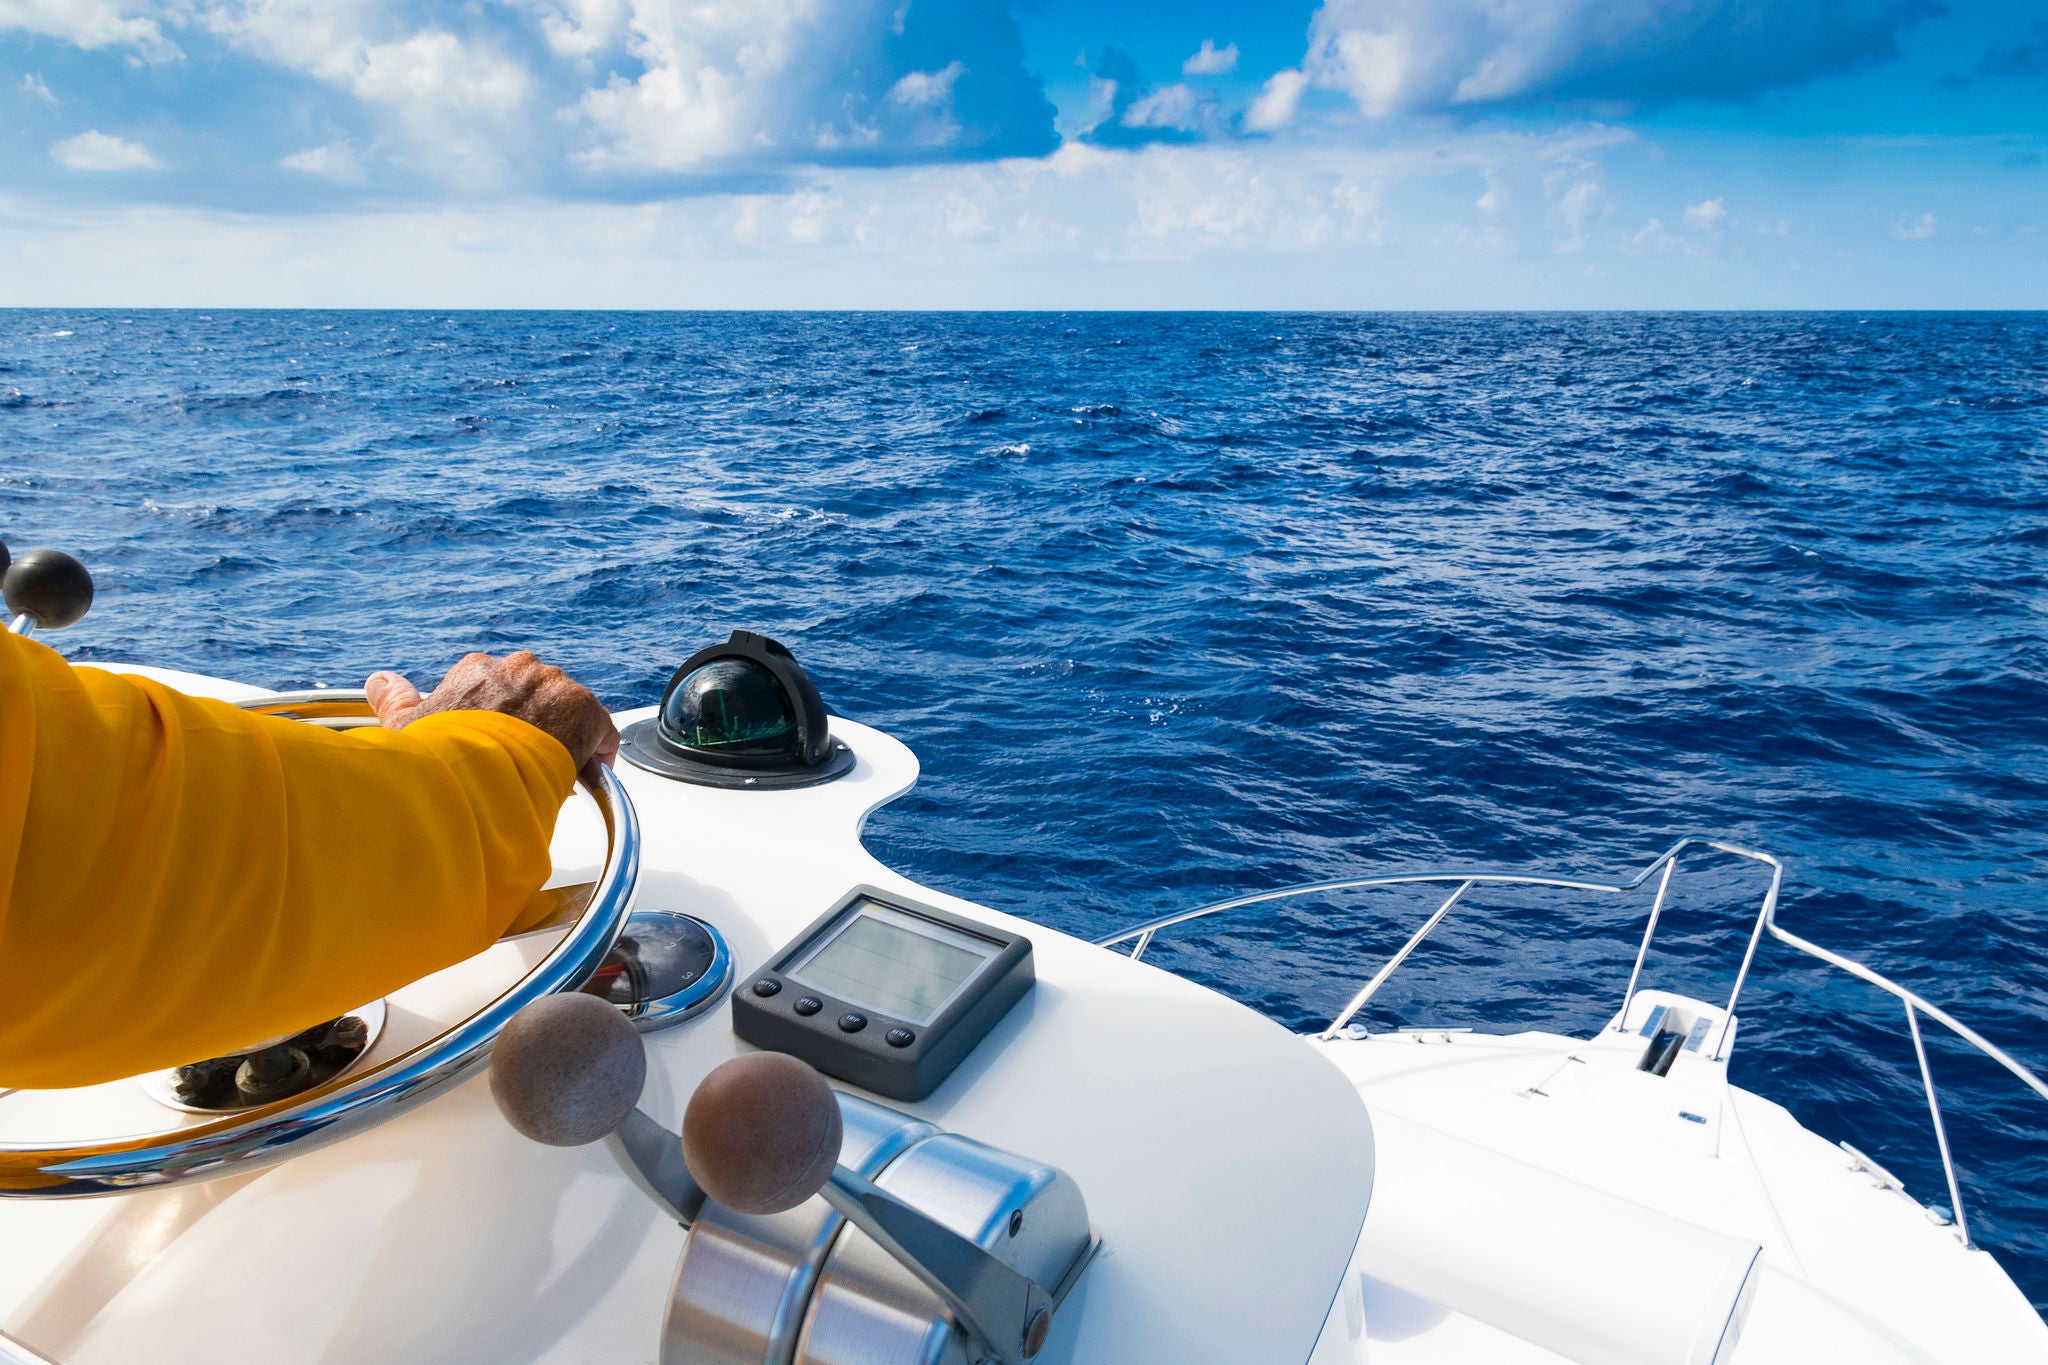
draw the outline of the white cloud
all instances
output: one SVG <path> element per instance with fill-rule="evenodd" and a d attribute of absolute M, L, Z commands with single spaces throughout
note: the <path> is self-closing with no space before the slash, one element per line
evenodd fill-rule
<path fill-rule="evenodd" d="M 988 215 L 984 205 L 962 193 L 954 192 L 946 197 L 942 217 L 948 233 L 957 238 L 987 238 L 991 230 Z"/>
<path fill-rule="evenodd" d="M 1936 230 L 1936 221 L 1933 213 L 1924 213 L 1915 218 L 1909 214 L 1901 214 L 1891 227 L 1891 235 L 1902 241 L 1920 241 L 1932 238 Z"/>
<path fill-rule="evenodd" d="M 1661 219 L 1651 218 L 1643 228 L 1623 241 L 1621 250 L 1630 255 L 1642 255 L 1667 251 L 1679 245 L 1678 240 L 1666 232 Z"/>
<path fill-rule="evenodd" d="M 308 148 L 283 157 L 278 163 L 280 167 L 343 185 L 361 185 L 367 182 L 367 173 L 350 142 L 343 140 Z"/>
<path fill-rule="evenodd" d="M 328 0 L 226 0 L 202 12 L 202 22 L 240 51 L 312 76 L 368 102 L 390 108 L 418 138 L 457 152 L 474 152 L 475 146 L 451 135 L 453 128 L 471 121 L 501 121 L 524 104 L 532 79 L 525 67 L 478 41 L 468 41 L 442 28 L 420 28 L 408 32 L 362 3 L 333 3 Z"/>
<path fill-rule="evenodd" d="M 1308 76 L 1300 70 L 1283 69 L 1268 79 L 1244 116 L 1243 125 L 1246 130 L 1256 132 L 1272 132 L 1288 126 L 1295 118 L 1302 95 L 1308 84 Z"/>
<path fill-rule="evenodd" d="M 1688 206 L 1683 211 L 1683 221 L 1688 229 L 1704 232 L 1718 231 L 1728 218 L 1723 199 L 1718 197 Z"/>
<path fill-rule="evenodd" d="M 1322 143 L 1175 143 L 1125 150 L 1071 142 L 1049 157 L 812 172 L 796 194 L 700 194 L 648 204 L 515 202 L 286 217 L 149 208 L 22 211 L 0 193 L 0 294 L 27 301 L 372 306 L 729 306 L 1218 307 L 1613 306 L 1627 297 L 1588 297 L 1579 281 L 1595 247 L 1573 258 L 1548 252 L 1546 218 L 1574 184 L 1604 180 L 1603 159 L 1632 141 L 1625 133 L 1591 127 L 1554 132 L 1436 128 L 1363 146 Z M 1501 210 L 1464 233 L 1441 234 L 1436 205 L 1482 181 L 1501 186 Z M 1447 270 L 1431 239 L 1444 236 L 1471 271 Z"/>
<path fill-rule="evenodd" d="M 1318 84 L 1346 92 L 1366 115 L 1531 100 L 1600 100 L 1633 103 L 1745 93 L 1896 56 L 1896 32 L 1941 10 L 1928 0 L 1832 0 L 1828 5 L 1759 5 L 1750 0 L 1552 0 L 1539 4 L 1476 0 L 1324 0 L 1311 22 L 1306 68 Z"/>
<path fill-rule="evenodd" d="M 1139 98 L 1127 108 L 1121 121 L 1128 127 L 1193 131 L 1200 127 L 1203 101 L 1196 91 L 1184 83 L 1176 83 Z"/>
<path fill-rule="evenodd" d="M 130 48 L 144 62 L 169 62 L 181 59 L 181 50 L 165 36 L 155 19 L 122 12 L 126 9 L 141 9 L 138 5 L 123 6 L 115 0 L 0 0 L 0 31 L 18 30 L 53 38 L 87 49 Z"/>
<path fill-rule="evenodd" d="M 23 76 L 17 86 L 18 91 L 25 96 L 38 100 L 50 108 L 57 108 L 57 99 L 39 73 L 28 73 Z"/>
<path fill-rule="evenodd" d="M 1585 179 L 1572 181 L 1558 196 L 1553 215 L 1566 234 L 1553 241 L 1553 250 L 1560 254 L 1574 253 L 1584 249 L 1588 239 L 1587 228 L 1592 218 L 1607 211 L 1609 206 L 1605 193 L 1597 182 Z"/>
<path fill-rule="evenodd" d="M 876 146 L 882 131 L 865 101 L 832 101 L 830 88 L 846 63 L 882 65 L 879 41 L 892 27 L 878 0 L 629 0 L 623 48 L 641 70 L 632 79 L 617 73 L 581 97 L 575 112 L 591 139 L 578 159 L 594 168 L 674 171 L 749 157 L 803 159 L 804 151 Z M 904 85 L 907 76 L 888 85 L 889 103 L 915 110 L 921 97 L 941 94 L 936 73 L 910 73 L 923 78 Z M 964 67 L 942 86 L 949 97 Z"/>
<path fill-rule="evenodd" d="M 48 153 L 58 163 L 72 170 L 92 172 L 119 172 L 160 169 L 162 163 L 142 144 L 94 130 L 52 143 Z"/>
<path fill-rule="evenodd" d="M 367 45 L 355 56 L 347 84 L 360 99 L 414 110 L 502 116 L 512 112 L 524 101 L 530 79 L 520 65 L 479 47 L 465 44 L 452 33 L 427 29 L 397 41 Z"/>
<path fill-rule="evenodd" d="M 1192 76 L 1226 74 L 1234 69 L 1240 55 L 1235 42 L 1220 50 L 1216 48 L 1212 39 L 1204 39 L 1199 49 L 1182 64 L 1183 75 Z"/>
<path fill-rule="evenodd" d="M 271 65 L 342 90 L 381 114 L 391 160 L 456 181 L 561 190 L 576 167 L 641 172 L 753 170 L 845 160 L 879 162 L 1043 154 L 1057 146 L 1056 111 L 1025 63 L 1021 34 L 1006 0 L 910 7 L 901 0 L 182 0 L 0 0 L 0 31 L 27 28 L 81 46 L 120 45 L 152 57 L 179 57 L 165 31 Z"/>
<path fill-rule="evenodd" d="M 557 5 L 540 5 L 540 23 L 549 47 L 558 55 L 572 60 L 587 62 L 599 52 L 616 45 L 624 34 L 628 11 L 626 0 L 561 0 Z"/>
<path fill-rule="evenodd" d="M 955 83 L 965 70 L 964 64 L 956 59 L 940 70 L 931 72 L 912 72 L 899 79 L 891 89 L 889 98 L 895 103 L 915 108 L 941 107 L 950 103 Z"/>

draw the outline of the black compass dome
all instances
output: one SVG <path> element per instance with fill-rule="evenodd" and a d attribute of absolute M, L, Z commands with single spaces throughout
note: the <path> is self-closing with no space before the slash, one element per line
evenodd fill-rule
<path fill-rule="evenodd" d="M 699 651 L 676 670 L 666 688 L 656 717 L 628 726 L 621 752 L 635 765 L 681 780 L 722 787 L 780 788 L 809 786 L 839 776 L 854 765 L 851 750 L 831 737 L 827 710 L 814 684 L 788 650 L 776 640 L 753 632 L 735 631 L 727 642 Z"/>

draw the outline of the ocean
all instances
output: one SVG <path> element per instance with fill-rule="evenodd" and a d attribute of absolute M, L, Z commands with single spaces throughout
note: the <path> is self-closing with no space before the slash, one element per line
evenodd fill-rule
<path fill-rule="evenodd" d="M 869 847 L 917 880 L 1085 937 L 1254 889 L 1432 865 L 1623 878 L 1686 833 L 1770 850 L 1789 867 L 1780 923 L 1943 1004 L 2042 1073 L 2048 1058 L 2048 314 L 692 314 L 0 311 L 0 540 L 79 553 L 101 584 L 93 615 L 55 642 L 75 659 L 142 661 L 278 686 L 351 683 L 388 666 L 428 683 L 465 651 L 534 647 L 620 707 L 649 704 L 684 656 L 742 626 L 789 644 L 838 712 L 897 734 L 922 758 L 921 785 L 870 823 Z M 1948 1203 L 1902 1012 L 1887 996 L 1767 940 L 1743 996 L 1732 1078 L 1883 1161 L 1924 1202 Z M 1382 993 L 1369 1022 L 1596 1030 L 1618 1005 L 1647 903 L 1477 892 Z M 1285 902 L 1164 935 L 1152 954 L 1298 1029 L 1320 1027 L 1434 904 L 1402 892 Z M 2048 1306 L 2048 1105 L 1935 1027 L 1928 1036 L 1974 1232 Z M 1645 983 L 1725 999 L 1763 884 L 1723 859 L 1682 875 Z"/>

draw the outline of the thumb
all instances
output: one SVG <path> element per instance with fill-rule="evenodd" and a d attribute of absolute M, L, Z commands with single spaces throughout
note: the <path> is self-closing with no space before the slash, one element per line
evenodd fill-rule
<path fill-rule="evenodd" d="M 400 729 L 412 719 L 422 700 L 419 690 L 399 673 L 381 671 L 371 675 L 365 682 L 364 689 L 370 705 L 382 727 Z"/>

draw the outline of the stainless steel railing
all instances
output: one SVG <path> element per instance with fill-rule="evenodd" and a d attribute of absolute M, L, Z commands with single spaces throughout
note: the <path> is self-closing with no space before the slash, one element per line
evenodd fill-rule
<path fill-rule="evenodd" d="M 1950 1196 L 1957 1235 L 1966 1247 L 1973 1245 L 1920 1023 L 1922 1016 L 1937 1022 L 2007 1070 L 2041 1098 L 2048 1101 L 2048 1084 L 2002 1049 L 1927 1000 L 1870 969 L 1778 926 L 1775 919 L 1785 869 L 1774 856 L 1715 840 L 1689 837 L 1678 841 L 1628 881 L 1610 883 L 1578 879 L 1471 872 L 1417 872 L 1309 883 L 1234 898 L 1153 920 L 1096 940 L 1104 948 L 1131 942 L 1130 957 L 1140 960 L 1159 932 L 1225 912 L 1288 899 L 1365 888 L 1431 884 L 1453 886 L 1450 893 L 1317 1036 L 1325 1040 L 1338 1038 L 1381 988 L 1473 888 L 1481 886 L 1528 886 L 1620 895 L 1643 888 L 1654 876 L 1657 885 L 1618 1017 L 1626 1017 L 1682 856 L 1690 850 L 1709 850 L 1753 861 L 1769 869 L 1769 880 L 1725 1009 L 1732 1018 L 1764 934 L 1884 991 L 1903 1004 Z M 1713 1057 L 1721 1060 L 1733 1028 L 1723 1027 Z"/>

